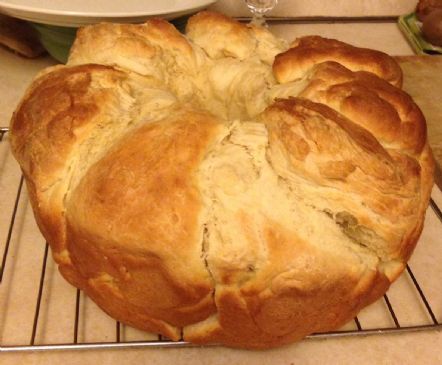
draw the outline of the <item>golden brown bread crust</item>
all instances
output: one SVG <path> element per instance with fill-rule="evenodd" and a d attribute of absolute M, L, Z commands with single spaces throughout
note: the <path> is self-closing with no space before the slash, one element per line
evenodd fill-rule
<path fill-rule="evenodd" d="M 328 105 L 375 135 L 383 145 L 389 148 L 398 148 L 406 150 L 412 153 L 420 153 L 426 141 L 426 125 L 422 113 L 408 94 L 368 72 L 353 72 L 334 62 L 326 62 L 315 66 L 310 77 L 311 83 L 299 96 Z M 385 124 L 385 120 L 390 121 Z"/>
<path fill-rule="evenodd" d="M 202 320 L 216 311 L 212 299 L 213 283 L 201 257 L 200 228 L 199 223 L 202 207 L 195 178 L 197 168 L 217 127 L 217 122 L 204 113 L 179 113 L 168 120 L 145 125 L 124 138 L 106 154 L 104 158 L 91 167 L 73 193 L 66 208 L 66 218 L 68 223 L 67 244 L 74 265 L 79 271 L 82 277 L 87 278 L 86 292 L 99 296 L 104 285 L 114 292 L 112 296 L 118 300 L 118 306 L 126 307 L 127 311 L 153 318 L 158 318 L 179 327 Z M 105 302 L 105 308 L 113 304 Z"/>
<path fill-rule="evenodd" d="M 422 199 L 415 201 L 416 207 L 412 206 L 408 209 L 419 211 L 418 215 L 422 217 L 422 209 L 417 206 L 427 200 L 431 192 L 434 165 L 426 136 L 426 126 L 423 114 L 408 94 L 367 72 L 351 72 L 340 65 L 332 62 L 328 62 L 317 65 L 311 73 L 309 86 L 298 95 L 328 106 L 336 110 L 373 134 L 392 157 L 400 170 L 399 176 L 410 194 L 414 194 L 416 190 L 421 189 Z M 410 255 L 415 239 L 415 233 L 409 232 L 414 238 L 402 238 L 410 244 L 401 243 L 402 251 L 401 256 L 407 259 Z M 385 215 L 390 215 L 393 204 L 385 210 Z"/>
<path fill-rule="evenodd" d="M 24 173 L 36 219 L 51 247 L 63 277 L 84 291 L 112 317 L 139 328 L 198 343 L 222 343 L 233 347 L 266 348 L 290 343 L 312 332 L 335 329 L 354 317 L 359 310 L 380 297 L 403 270 L 421 232 L 432 185 L 434 163 L 426 135 L 425 118 L 409 96 L 394 85 L 400 85 L 400 69 L 388 55 L 317 37 L 301 38 L 291 50 L 265 30 L 246 26 L 217 13 L 203 12 L 190 19 L 185 37 L 165 21 L 153 20 L 141 25 L 99 24 L 79 31 L 68 65 L 51 68 L 39 75 L 25 94 L 11 121 L 11 147 Z"/>
<path fill-rule="evenodd" d="M 150 82 L 144 80 L 112 67 L 100 65 L 82 65 L 71 69 L 59 66 L 50 68 L 37 78 L 27 91 L 22 101 L 16 110 L 11 121 L 11 146 L 17 159 L 21 160 L 21 167 L 27 183 L 30 198 L 40 230 L 51 245 L 56 260 L 70 282 L 77 283 L 78 279 L 72 267 L 69 254 L 66 250 L 65 207 L 64 201 L 72 183 L 72 175 L 77 172 L 77 181 L 81 176 L 81 164 L 99 155 L 98 148 L 104 148 L 110 143 L 106 139 L 108 133 L 102 133 L 103 129 L 116 133 L 125 129 L 128 124 L 141 116 L 149 117 L 135 105 L 134 96 L 143 97 L 137 89 L 149 90 Z M 91 146 L 95 138 L 97 146 Z M 96 136 L 97 131 L 104 137 Z"/>
<path fill-rule="evenodd" d="M 317 250 L 299 237 L 295 232 L 287 230 L 276 222 L 269 221 L 263 230 L 264 238 L 269 249 L 268 266 L 260 268 L 253 280 L 242 285 L 227 285 L 217 286 L 215 299 L 218 311 L 218 323 L 211 322 L 201 333 L 197 325 L 185 330 L 184 335 L 193 342 L 221 342 L 233 346 L 252 348 L 265 348 L 283 344 L 298 340 L 312 332 L 331 330 L 344 324 L 348 319 L 347 315 L 355 315 L 367 302 L 369 293 L 373 292 L 375 285 L 383 285 L 383 290 L 389 285 L 389 281 L 375 270 L 371 270 L 361 265 L 357 258 L 338 252 Z M 344 304 L 346 308 L 345 313 L 341 310 Z"/>
<path fill-rule="evenodd" d="M 307 36 L 296 40 L 290 49 L 276 57 L 273 67 L 276 79 L 281 83 L 285 82 L 289 82 L 299 78 L 311 69 L 316 64 L 328 61 L 338 62 L 352 71 L 367 71 L 374 74 L 396 86 L 401 87 L 402 81 L 402 73 L 397 63 L 389 56 L 381 52 L 369 49 L 355 47 L 336 40 L 328 39 L 317 36 Z"/>
<path fill-rule="evenodd" d="M 39 226 L 46 238 L 52 245 L 55 254 L 61 253 L 64 248 L 65 227 L 61 223 L 63 214 L 62 197 L 65 193 L 65 185 L 63 181 L 66 177 L 72 152 L 88 135 L 90 131 L 100 120 L 97 116 L 101 114 L 108 106 L 115 91 L 111 89 L 103 90 L 95 90 L 91 88 L 92 78 L 119 80 L 127 77 L 125 73 L 100 65 L 88 65 L 73 69 L 64 69 L 56 67 L 35 81 L 16 110 L 11 121 L 11 145 L 16 157 L 22 162 L 21 166 L 28 186 L 29 193 L 36 215 Z"/>
<path fill-rule="evenodd" d="M 153 19 L 141 25 L 127 24 L 114 24 L 104 23 L 91 27 L 80 28 L 75 41 L 72 47 L 69 58 L 69 64 L 81 64 L 90 57 L 100 57 L 102 63 L 106 64 L 109 63 L 119 64 L 118 60 L 123 59 L 132 64 L 137 61 L 146 65 L 153 60 L 156 62 L 165 61 L 158 58 L 165 57 L 164 53 L 179 54 L 183 59 L 192 60 L 194 54 L 191 46 L 177 29 L 171 24 L 166 21 L 159 19 Z M 149 67 L 149 71 L 158 72 L 159 70 L 154 70 Z M 141 68 L 139 72 L 145 74 Z"/>
<path fill-rule="evenodd" d="M 420 197 L 416 194 L 421 188 L 421 169 L 418 162 L 410 157 L 385 150 L 372 134 L 346 119 L 323 104 L 313 103 L 306 99 L 279 100 L 266 110 L 262 118 L 268 126 L 270 148 L 273 157 L 283 153 L 289 162 L 288 173 L 283 171 L 282 176 L 290 181 L 292 172 L 306 180 L 310 181 L 321 188 L 314 191 L 314 196 L 309 196 L 309 191 L 301 191 L 304 199 L 309 200 L 319 209 L 350 214 L 351 222 L 347 218 L 335 216 L 336 220 L 345 219 L 343 227 L 353 231 L 348 233 L 372 250 L 380 257 L 384 259 L 403 261 L 403 249 L 410 244 L 414 244 L 414 240 L 407 239 L 408 229 L 414 230 L 414 222 L 420 219 Z M 361 230 L 369 229 L 370 234 L 366 238 Z M 428 186 L 424 185 L 424 195 L 429 196 Z M 345 199 L 348 194 L 358 198 L 353 200 Z M 275 158 L 275 165 L 282 163 Z M 300 154 L 299 146 L 305 146 Z M 432 167 L 424 165 L 424 170 Z M 275 167 L 278 171 L 284 167 Z M 382 227 L 377 223 L 382 220 Z"/>

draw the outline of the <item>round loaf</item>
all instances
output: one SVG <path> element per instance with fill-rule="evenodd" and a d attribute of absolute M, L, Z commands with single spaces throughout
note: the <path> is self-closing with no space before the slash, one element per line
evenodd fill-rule
<path fill-rule="evenodd" d="M 419 0 L 417 5 L 416 8 L 416 14 L 418 19 L 423 23 L 426 18 L 426 17 L 434 11 L 439 10 L 437 9 L 442 9 L 442 0 Z"/>
<path fill-rule="evenodd" d="M 426 17 L 423 23 L 422 29 L 422 33 L 425 39 L 433 45 L 436 46 L 442 47 L 442 8 L 433 11 Z"/>
<path fill-rule="evenodd" d="M 155 19 L 139 25 L 101 24 L 80 28 L 67 65 L 47 69 L 34 80 L 16 110 L 11 121 L 11 146 L 24 174 L 37 223 L 49 244 L 63 277 L 82 290 L 113 318 L 144 330 L 200 344 L 215 343 L 244 348 L 269 348 L 298 340 L 313 332 L 334 330 L 353 318 L 361 308 L 378 299 L 402 272 L 420 235 L 433 181 L 434 161 L 427 141 L 425 119 L 413 100 L 400 89 L 402 74 L 394 59 L 382 53 L 319 37 L 304 37 L 290 44 L 273 36 L 267 29 L 241 24 L 220 14 L 203 11 L 190 19 L 184 36 L 166 21 Z"/>

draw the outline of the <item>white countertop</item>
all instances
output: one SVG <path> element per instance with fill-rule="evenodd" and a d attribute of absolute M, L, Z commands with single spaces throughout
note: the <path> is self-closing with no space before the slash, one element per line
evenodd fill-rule
<path fill-rule="evenodd" d="M 249 351 L 229 349 L 220 347 L 160 349 L 148 348 L 132 349 L 22 353 L 0 353 L 0 364 L 116 364 L 279 364 L 289 365 L 308 364 L 442 364 L 442 332 L 436 331 L 346 338 L 310 339 L 288 346 L 268 351 Z M 355 23 L 279 24 L 271 27 L 276 33 L 289 39 L 308 34 L 316 34 L 349 42 L 357 45 L 381 50 L 394 55 L 413 54 L 395 23 L 370 23 Z M 419 280 L 431 296 L 431 303 L 437 317 L 442 319 L 442 264 L 442 224 L 429 208 L 424 231 L 410 264 Z M 36 60 L 26 60 L 0 48 L 0 126 L 7 125 L 12 112 L 31 78 L 41 69 L 54 63 L 49 57 Z M 1 238 L 0 247 L 2 252 L 11 210 L 19 177 L 19 171 L 9 154 L 7 144 L 2 142 L 0 146 L 0 188 L 2 192 L 0 203 L 0 226 Z M 408 325 L 419 322 L 425 315 L 422 305 L 411 303 L 417 299 L 402 295 L 405 287 L 410 285 L 409 277 L 403 276 L 392 287 L 389 292 L 392 303 L 400 309 L 398 314 L 401 324 Z M 20 203 L 18 224 L 22 233 L 13 235 L 13 241 L 23 241 L 29 254 L 41 255 L 43 250 L 43 240 L 37 231 L 27 202 L 24 198 Z M 5 334 L 11 321 L 1 317 L 7 305 L 13 303 L 13 298 L 6 297 L 3 283 L 0 289 L 0 343 L 9 341 Z M 38 287 L 37 279 L 29 275 L 33 269 L 26 266 L 22 267 L 17 264 L 14 280 L 20 280 L 24 289 L 31 291 Z M 385 305 L 379 302 L 364 310 L 360 317 L 362 324 L 369 323 L 376 315 L 377 307 Z M 73 291 L 52 268 L 51 280 L 63 286 L 60 290 Z M 15 328 L 17 342 L 21 338 L 29 338 L 28 324 Z M 97 322 L 93 325 L 106 331 L 108 318 L 103 314 L 97 314 Z M 8 264 L 10 270 L 14 260 L 19 260 L 22 251 L 12 246 L 13 259 Z M 432 198 L 442 207 L 442 193 L 435 187 Z M 64 331 L 54 318 L 50 324 L 61 337 Z M 381 325 L 389 326 L 392 318 L 376 318 Z M 21 316 L 26 317 L 26 303 L 18 301 L 15 305 L 24 306 Z M 64 307 L 58 307 L 59 315 L 71 315 Z M 108 337 L 115 336 L 112 331 Z M 45 297 L 42 304 L 49 300 Z M 62 304 L 71 306 L 71 302 Z"/>

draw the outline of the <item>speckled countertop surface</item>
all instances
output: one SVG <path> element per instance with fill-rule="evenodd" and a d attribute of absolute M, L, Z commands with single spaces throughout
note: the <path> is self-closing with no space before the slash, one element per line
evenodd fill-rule
<path fill-rule="evenodd" d="M 244 351 L 218 347 L 153 349 L 132 349 L 20 353 L 0 353 L 0 364 L 166 364 L 396 364 L 442 364 L 442 332 L 436 331 L 345 338 L 310 339 L 285 347 L 268 351 Z M 28 343 L 32 329 L 35 296 L 44 248 L 44 242 L 35 225 L 25 192 L 19 203 L 4 280 L 0 287 L 0 344 Z M 307 34 L 316 34 L 339 39 L 361 46 L 374 48 L 396 55 L 411 55 L 412 51 L 394 22 L 344 23 L 323 23 L 313 24 L 280 24 L 272 27 L 275 33 L 290 39 Z M 72 322 L 66 317 L 72 317 L 75 304 L 75 290 L 62 280 L 49 257 L 45 281 L 40 322 L 45 324 L 37 328 L 36 343 L 45 343 L 50 340 L 61 342 L 72 342 Z M 438 319 L 442 319 L 442 225 L 433 210 L 429 208 L 425 228 L 410 265 L 423 288 Z M 26 60 L 0 48 L 0 126 L 7 125 L 12 112 L 21 95 L 33 76 L 41 69 L 54 63 L 50 58 Z M 20 175 L 17 167 L 10 154 L 6 138 L 0 145 L 0 253 L 3 251 Z M 408 276 L 404 275 L 393 285 L 388 294 L 402 326 L 428 322 L 428 316 L 416 293 L 410 289 L 412 284 Z M 112 341 L 115 337 L 115 323 L 83 297 L 80 310 L 82 315 L 78 335 L 79 342 Z M 385 303 L 377 302 L 363 311 L 359 316 L 362 326 L 391 326 L 392 319 L 385 314 Z M 121 336 L 126 340 L 150 337 L 125 327 Z M 435 187 L 432 197 L 442 208 L 442 193 Z M 355 324 L 348 324 L 349 330 Z"/>

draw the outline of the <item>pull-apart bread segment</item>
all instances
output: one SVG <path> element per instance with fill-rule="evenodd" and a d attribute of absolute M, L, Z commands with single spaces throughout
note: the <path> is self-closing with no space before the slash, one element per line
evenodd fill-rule
<path fill-rule="evenodd" d="M 290 45 L 265 29 L 243 24 L 218 13 L 202 12 L 190 18 L 184 35 L 164 20 L 154 19 L 142 24 L 101 24 L 80 28 L 67 65 L 50 68 L 40 73 L 25 93 L 11 120 L 11 148 L 23 171 L 37 223 L 49 244 L 63 277 L 82 290 L 113 318 L 141 329 L 200 344 L 215 343 L 244 348 L 267 348 L 290 343 L 313 332 L 334 330 L 353 318 L 360 309 L 382 296 L 404 268 L 420 236 L 432 186 L 434 162 L 428 144 L 424 117 L 412 99 L 400 89 L 402 73 L 393 59 L 382 53 L 319 37 L 303 37 Z"/>
<path fill-rule="evenodd" d="M 276 56 L 274 64 L 274 70 L 275 76 L 280 83 L 287 82 L 300 77 L 304 74 L 312 67 L 317 64 L 328 61 L 336 61 L 352 71 L 365 71 L 370 72 L 398 87 L 402 86 L 402 73 L 400 67 L 393 58 L 381 52 L 369 49 L 355 47 L 336 40 L 323 38 L 318 36 L 306 36 L 293 42 L 289 50 Z"/>

